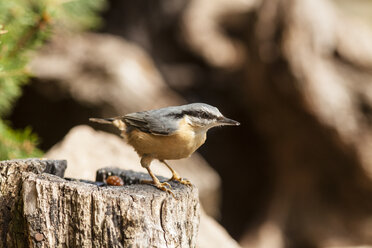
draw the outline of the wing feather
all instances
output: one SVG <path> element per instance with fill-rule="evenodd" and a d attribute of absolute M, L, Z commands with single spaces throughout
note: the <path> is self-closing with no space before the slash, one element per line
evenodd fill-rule
<path fill-rule="evenodd" d="M 144 132 L 153 134 L 158 135 L 172 135 L 177 129 L 177 121 L 171 121 L 167 118 L 154 113 L 153 111 L 143 111 L 145 112 L 140 112 L 128 114 L 123 117 L 124 122 L 129 126 L 140 130 Z"/>

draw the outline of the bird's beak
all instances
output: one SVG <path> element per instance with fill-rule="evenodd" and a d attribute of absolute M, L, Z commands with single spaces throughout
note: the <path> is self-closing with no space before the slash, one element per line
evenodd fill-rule
<path fill-rule="evenodd" d="M 226 125 L 239 126 L 240 124 L 240 123 L 234 120 L 224 117 L 223 117 L 217 121 L 219 122 L 218 123 L 221 125 Z"/>

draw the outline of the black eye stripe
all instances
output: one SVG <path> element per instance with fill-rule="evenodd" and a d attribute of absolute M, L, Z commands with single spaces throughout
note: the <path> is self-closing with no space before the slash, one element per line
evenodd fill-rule
<path fill-rule="evenodd" d="M 202 111 L 193 111 L 185 110 L 187 111 L 183 111 L 180 113 L 172 113 L 168 114 L 168 116 L 172 116 L 176 118 L 183 118 L 185 114 L 186 115 L 199 118 L 206 119 L 210 119 L 210 120 L 218 118 L 218 117 L 210 113 Z"/>
<path fill-rule="evenodd" d="M 182 113 L 185 115 L 187 115 L 199 118 L 208 119 L 214 119 L 217 117 L 212 114 L 207 112 L 201 111 L 183 111 Z"/>

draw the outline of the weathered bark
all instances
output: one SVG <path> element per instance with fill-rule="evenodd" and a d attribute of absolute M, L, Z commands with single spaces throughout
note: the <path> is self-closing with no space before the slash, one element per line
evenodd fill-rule
<path fill-rule="evenodd" d="M 63 176 L 66 165 L 66 160 L 47 160 L 29 159 L 27 160 L 23 160 L 1 161 L 0 164 L 0 247 L 16 246 L 17 247 L 26 247 L 23 225 L 24 225 L 22 217 L 21 202 L 20 194 L 22 186 L 22 174 L 27 172 L 37 174 L 45 172 L 48 173 L 53 173 L 60 176 Z"/>
<path fill-rule="evenodd" d="M 67 180 L 57 176 L 43 173 L 46 162 L 41 160 L 24 160 L 22 161 L 6 161 L 0 163 L 2 174 L 1 186 L 2 208 L 9 212 L 1 211 L 1 225 L 7 227 L 1 229 L 3 238 L 8 234 L 8 239 L 2 239 L 2 247 L 139 247 L 195 247 L 199 221 L 199 206 L 197 188 L 171 183 L 175 198 L 149 185 L 127 185 L 122 187 L 106 186 L 101 187 L 91 183 Z M 131 177 L 146 177 L 146 174 L 132 172 Z M 127 172 L 121 171 L 122 175 Z"/>

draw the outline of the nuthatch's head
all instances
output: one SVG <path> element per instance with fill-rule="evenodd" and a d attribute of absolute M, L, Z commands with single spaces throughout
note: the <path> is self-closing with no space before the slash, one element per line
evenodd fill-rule
<path fill-rule="evenodd" d="M 229 125 L 236 126 L 240 125 L 240 123 L 231 119 L 224 117 L 221 113 L 217 108 L 207 104 L 201 103 L 192 103 L 194 104 L 183 105 L 179 112 L 177 113 L 178 117 L 182 117 L 186 119 L 187 123 L 192 126 L 196 129 L 205 130 L 205 131 L 211 128 L 216 126 Z"/>

